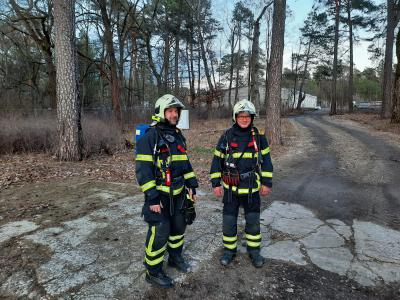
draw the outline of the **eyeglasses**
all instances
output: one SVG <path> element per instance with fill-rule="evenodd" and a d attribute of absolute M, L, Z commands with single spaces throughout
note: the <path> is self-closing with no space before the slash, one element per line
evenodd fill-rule
<path fill-rule="evenodd" d="M 235 118 L 243 120 L 247 119 L 251 119 L 251 116 L 238 116 Z"/>

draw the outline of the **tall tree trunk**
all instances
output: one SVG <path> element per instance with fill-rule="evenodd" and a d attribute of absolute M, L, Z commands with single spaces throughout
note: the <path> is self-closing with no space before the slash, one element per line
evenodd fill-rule
<path fill-rule="evenodd" d="M 274 5 L 271 47 L 270 63 L 268 69 L 268 100 L 266 108 L 266 119 L 268 122 L 266 125 L 266 132 L 271 144 L 281 144 L 281 121 L 280 117 L 281 109 L 281 91 L 282 71 L 285 27 L 286 7 L 286 0 L 275 0 Z"/>
<path fill-rule="evenodd" d="M 122 118 L 120 104 L 120 85 L 117 70 L 117 64 L 116 60 L 114 47 L 113 42 L 113 37 L 110 19 L 107 12 L 107 0 L 99 0 L 98 2 L 100 9 L 104 27 L 104 38 L 107 51 L 109 59 L 110 69 L 111 98 L 113 103 L 114 117 L 120 127 L 122 127 Z"/>
<path fill-rule="evenodd" d="M 339 20 L 340 4 L 340 0 L 335 0 L 335 28 L 334 49 L 334 59 L 333 63 L 332 82 L 332 97 L 330 111 L 330 115 L 334 115 L 337 114 L 337 85 L 336 87 L 337 81 L 337 77 L 338 55 L 338 49 L 339 27 Z"/>
<path fill-rule="evenodd" d="M 198 51 L 199 53 L 198 52 L 197 62 L 198 68 L 197 72 L 198 71 L 197 88 L 197 94 L 199 97 L 201 90 L 201 52 L 200 48 Z"/>
<path fill-rule="evenodd" d="M 150 41 L 151 39 L 149 35 L 146 35 L 145 38 L 146 48 L 147 52 L 148 62 L 153 74 L 156 79 L 158 91 L 158 95 L 160 96 L 165 93 L 164 86 L 162 83 L 161 75 L 158 73 L 155 65 L 153 59 L 152 55 L 152 51 Z"/>
<path fill-rule="evenodd" d="M 169 33 L 165 34 L 167 35 L 165 39 L 164 54 L 163 72 L 164 78 L 163 77 L 164 91 L 167 92 L 168 90 L 169 74 L 170 54 L 170 46 L 171 42 L 170 39 L 170 35 Z"/>
<path fill-rule="evenodd" d="M 266 75 L 265 80 L 265 88 L 264 103 L 265 107 L 266 107 L 268 100 L 268 72 L 270 60 L 270 40 L 271 18 L 271 13 L 269 10 L 268 13 L 267 26 L 266 33 L 266 37 L 267 35 L 266 42 L 266 64 L 265 71 Z"/>
<path fill-rule="evenodd" d="M 259 81 L 258 75 L 259 71 L 259 47 L 260 25 L 260 21 L 262 17 L 269 5 L 264 7 L 258 18 L 256 20 L 254 24 L 253 39 L 251 56 L 250 61 L 250 82 L 249 86 L 250 94 L 250 99 L 255 105 L 258 112 L 260 109 L 260 104 Z M 270 6 L 273 3 L 271 2 Z"/>
<path fill-rule="evenodd" d="M 215 78 L 215 73 L 214 68 L 213 57 L 208 49 L 210 48 L 208 46 L 207 48 L 207 52 L 210 59 L 210 64 L 212 80 L 214 89 L 218 88 L 217 87 L 216 81 Z"/>
<path fill-rule="evenodd" d="M 235 91 L 235 95 L 234 102 L 236 103 L 238 100 L 239 80 L 239 72 L 240 68 L 239 67 L 241 60 L 241 24 L 239 24 L 238 29 L 238 54 L 236 57 L 236 68 Z"/>
<path fill-rule="evenodd" d="M 130 63 L 129 83 L 128 94 L 129 92 L 128 99 L 128 103 L 129 119 L 131 117 L 130 124 L 133 124 L 134 120 L 134 107 L 140 103 L 140 87 L 138 70 L 137 63 L 138 58 L 137 43 L 137 33 L 134 28 L 130 33 L 131 44 Z"/>
<path fill-rule="evenodd" d="M 194 104 L 194 100 L 196 96 L 195 89 L 195 78 L 194 63 L 193 65 L 194 60 L 193 41 L 193 32 L 191 29 L 191 34 L 192 38 L 190 42 L 189 48 L 190 50 L 190 69 L 191 75 L 190 86 L 190 90 L 191 98 L 193 102 L 193 106 Z"/>
<path fill-rule="evenodd" d="M 305 98 L 305 91 L 303 94 L 303 90 L 305 82 L 308 65 L 310 54 L 311 46 L 312 42 L 312 38 L 310 36 L 307 50 L 305 63 L 301 81 L 299 89 L 299 96 L 296 109 L 299 110 L 301 109 L 301 105 Z"/>
<path fill-rule="evenodd" d="M 121 30 L 120 26 L 117 26 L 117 30 L 119 50 L 119 54 L 118 75 L 119 85 L 120 105 L 126 110 L 127 102 L 125 90 L 126 84 L 125 85 L 124 64 L 124 54 L 125 44 L 126 40 L 125 35 Z M 120 12 L 118 12 L 117 15 L 117 22 L 119 25 L 120 21 Z"/>
<path fill-rule="evenodd" d="M 77 60 L 75 42 L 75 15 L 74 10 L 75 0 L 54 0 L 55 41 L 56 53 L 55 57 L 57 72 L 56 80 L 58 105 L 57 106 L 58 130 L 59 141 L 58 156 L 61 160 L 74 161 L 82 159 L 82 132 L 80 116 L 80 106 L 77 76 Z"/>
<path fill-rule="evenodd" d="M 130 55 L 130 63 L 129 96 L 129 100 L 130 106 L 131 106 L 138 103 L 137 95 L 138 85 L 138 81 L 137 58 L 137 34 L 136 30 L 132 30 L 130 34 L 131 42 L 131 47 L 132 47 Z"/>
<path fill-rule="evenodd" d="M 175 95 L 179 95 L 179 86 L 180 88 L 179 79 L 179 56 L 180 48 L 179 50 L 180 44 L 179 36 L 177 34 L 175 37 L 175 53 L 174 62 L 174 91 Z"/>
<path fill-rule="evenodd" d="M 204 67 L 204 69 L 206 77 L 210 92 L 212 93 L 214 89 L 211 79 L 210 73 L 207 60 L 206 52 L 204 44 L 204 39 L 200 28 L 199 31 L 199 38 L 201 50 L 201 56 L 203 61 Z"/>
<path fill-rule="evenodd" d="M 353 92 L 354 94 L 353 81 L 354 66 L 353 61 L 353 25 L 351 17 L 352 4 L 352 0 L 348 0 L 347 3 L 347 12 L 348 20 L 349 34 L 350 54 L 349 52 L 350 58 L 349 78 L 348 87 L 349 85 L 348 92 L 348 108 L 350 113 L 354 112 L 353 111 Z"/>
<path fill-rule="evenodd" d="M 48 81 L 46 89 L 46 93 L 50 100 L 50 106 L 52 109 L 56 109 L 57 105 L 56 86 L 56 68 L 53 62 L 53 56 L 49 51 L 48 55 L 45 55 L 45 59 L 47 70 L 48 77 Z"/>
<path fill-rule="evenodd" d="M 228 101 L 228 106 L 230 112 L 232 109 L 231 93 L 232 87 L 233 78 L 234 66 L 234 61 L 235 37 L 235 27 L 232 32 L 231 41 L 231 56 L 230 69 L 229 82 Z"/>
<path fill-rule="evenodd" d="M 194 107 L 194 95 L 193 97 L 194 92 L 194 88 L 192 84 L 192 79 L 191 60 L 189 50 L 189 45 L 187 42 L 186 45 L 185 50 L 186 54 L 186 58 L 187 70 L 189 85 L 189 105 L 192 107 Z"/>
<path fill-rule="evenodd" d="M 294 109 L 294 106 L 296 102 L 297 87 L 298 79 L 298 71 L 299 55 L 301 51 L 301 44 L 300 42 L 299 50 L 297 54 L 295 54 L 296 63 L 294 71 L 295 76 L 294 80 L 293 91 L 293 104 L 292 109 Z"/>
<path fill-rule="evenodd" d="M 393 123 L 400 123 L 400 65 L 399 63 L 396 66 L 395 81 L 395 83 L 393 97 L 393 103 L 391 121 Z M 400 61 L 400 29 L 399 29 L 397 34 L 396 41 L 396 55 L 398 63 Z"/>
<path fill-rule="evenodd" d="M 397 5 L 394 0 L 387 0 L 387 25 L 385 49 L 384 72 L 382 91 L 382 103 L 381 118 L 391 118 L 391 110 L 392 106 L 391 103 L 393 84 L 393 75 L 392 77 L 393 69 L 392 65 L 393 63 L 393 53 L 394 35 L 394 31 L 397 26 L 398 22 L 399 14 L 396 10 Z"/>

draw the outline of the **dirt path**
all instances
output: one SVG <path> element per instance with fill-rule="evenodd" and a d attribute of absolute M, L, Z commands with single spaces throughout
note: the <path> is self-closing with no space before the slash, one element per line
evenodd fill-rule
<path fill-rule="evenodd" d="M 268 257 L 267 264 L 261 269 L 253 269 L 242 245 L 239 255 L 231 266 L 224 268 L 217 263 L 221 250 L 221 204 L 208 194 L 207 189 L 201 190 L 196 223 L 187 230 L 185 255 L 191 262 L 193 272 L 185 276 L 171 270 L 166 271 L 176 280 L 176 287 L 169 291 L 152 288 L 144 282 L 142 260 L 145 225 L 140 217 L 141 196 L 131 184 L 90 180 L 68 179 L 10 188 L 0 193 L 0 205 L 3 213 L 0 220 L 0 298 L 125 299 L 189 298 L 194 299 L 343 299 L 400 298 L 400 277 L 399 189 L 396 184 L 400 178 L 398 157 L 400 143 L 389 135 L 376 134 L 355 123 L 321 116 L 306 116 L 293 119 L 297 132 L 289 141 L 294 147 L 285 155 L 274 161 L 275 171 L 274 194 L 263 203 L 262 229 L 263 235 L 263 254 Z M 243 229 L 242 217 L 239 228 Z"/>

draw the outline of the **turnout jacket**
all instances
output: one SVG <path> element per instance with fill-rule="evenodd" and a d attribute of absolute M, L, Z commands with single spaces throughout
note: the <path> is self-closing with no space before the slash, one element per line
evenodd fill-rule
<path fill-rule="evenodd" d="M 185 186 L 194 190 L 198 187 L 198 183 L 187 155 L 185 139 L 179 129 L 166 123 L 158 123 L 146 131 L 145 135 L 137 142 L 136 149 L 136 177 L 142 191 L 145 195 L 145 201 L 148 201 L 150 205 L 156 205 L 160 203 L 159 195 L 174 196 L 181 194 Z M 166 178 L 167 168 L 172 176 L 172 183 L 168 187 L 166 183 Z"/>
<path fill-rule="evenodd" d="M 259 191 L 261 184 L 272 188 L 273 167 L 270 154 L 270 150 L 268 142 L 264 134 L 260 134 L 257 128 L 250 126 L 244 130 L 235 123 L 232 127 L 226 130 L 219 140 L 215 149 L 210 172 L 212 187 L 222 186 L 228 190 L 230 186 L 222 181 L 222 176 L 226 166 L 225 162 L 233 162 L 236 166 L 241 177 L 239 186 L 231 186 L 233 192 L 237 194 L 247 194 Z M 252 139 L 251 129 L 254 128 L 255 133 L 255 138 L 258 148 L 258 152 L 256 153 Z"/>

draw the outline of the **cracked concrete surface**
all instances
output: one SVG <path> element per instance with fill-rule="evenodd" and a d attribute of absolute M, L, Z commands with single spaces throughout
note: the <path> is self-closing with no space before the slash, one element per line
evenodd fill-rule
<path fill-rule="evenodd" d="M 147 230 L 147 226 L 140 216 L 141 211 L 142 195 L 132 197 L 124 197 L 110 203 L 107 207 L 96 210 L 83 217 L 64 222 L 58 227 L 42 228 L 31 222 L 17 222 L 6 224 L 0 228 L 0 240 L 4 242 L 17 236 L 22 247 L 35 247 L 31 244 L 45 246 L 50 252 L 49 260 L 39 265 L 35 270 L 34 274 L 27 274 L 23 272 L 12 274 L 4 283 L 0 284 L 0 294 L 12 297 L 21 297 L 36 298 L 40 293 L 43 288 L 46 296 L 79 299 L 108 299 L 118 297 L 126 298 L 131 297 L 137 298 L 144 294 L 150 287 L 144 280 L 144 268 L 142 264 L 144 251 L 144 243 Z M 211 258 L 216 249 L 220 247 L 221 230 L 220 203 L 205 200 L 198 203 L 198 219 L 195 226 L 189 226 L 186 232 L 185 247 L 185 255 L 189 258 L 193 272 L 197 270 L 200 263 Z M 100 191 L 93 191 L 93 196 L 106 198 L 122 196 L 106 190 Z M 186 276 L 168 268 L 168 272 L 176 282 L 182 282 Z"/>
<path fill-rule="evenodd" d="M 309 210 L 300 205 L 277 201 L 261 214 L 262 223 L 267 229 L 281 233 L 277 238 L 273 238 L 262 248 L 262 253 L 265 257 L 294 263 L 300 265 L 313 264 L 324 270 L 347 276 L 364 286 L 373 286 L 383 283 L 396 282 L 400 280 L 400 232 L 369 222 L 354 220 L 352 225 L 347 225 L 339 220 L 331 219 L 324 222 L 320 220 Z"/>
<path fill-rule="evenodd" d="M 142 199 L 140 195 L 135 197 L 125 197 L 110 203 L 108 207 L 97 210 L 83 217 L 62 223 L 59 227 L 41 228 L 33 225 L 22 227 L 26 232 L 18 231 L 20 242 L 23 247 L 29 247 L 32 243 L 47 247 L 51 253 L 48 261 L 38 266 L 33 274 L 21 271 L 11 275 L 1 286 L 0 290 L 3 295 L 33 298 L 38 297 L 42 288 L 49 297 L 71 297 L 75 299 L 107 299 L 117 297 L 141 297 L 149 288 L 142 276 L 144 270 L 142 264 L 146 227 L 140 217 L 140 206 L 134 204 Z M 331 219 L 324 222 L 320 220 L 309 210 L 300 205 L 277 201 L 262 213 L 262 230 L 265 234 L 262 254 L 269 259 L 276 259 L 303 266 L 311 264 L 328 271 L 347 276 L 365 286 L 373 286 L 378 284 L 400 281 L 400 232 L 371 223 L 354 220 L 353 224 L 347 225 L 339 220 Z M 220 246 L 220 213 L 221 203 L 204 200 L 198 203 L 199 216 L 195 226 L 189 226 L 186 235 L 185 254 L 191 262 L 192 270 L 196 271 L 202 262 L 209 260 Z M 15 227 L 15 223 L 2 225 L 0 237 L 4 241 L 16 236 L 4 233 Z M 186 276 L 167 268 L 169 274 L 178 282 L 183 282 Z M 110 196 L 107 191 L 103 191 L 103 196 Z M 242 245 L 240 251 L 245 251 Z"/>

